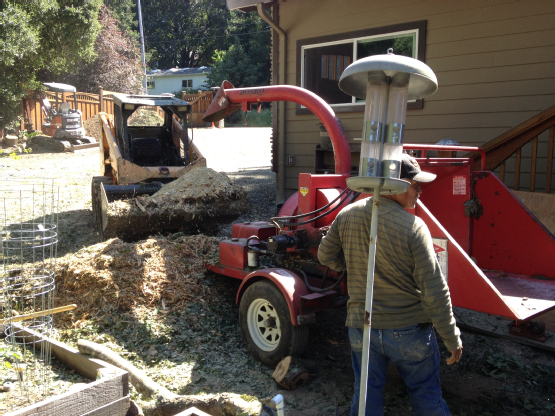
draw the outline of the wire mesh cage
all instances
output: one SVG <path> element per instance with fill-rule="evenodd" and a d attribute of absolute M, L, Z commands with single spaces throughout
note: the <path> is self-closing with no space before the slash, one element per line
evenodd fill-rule
<path fill-rule="evenodd" d="M 52 310 L 54 306 L 55 273 L 58 236 L 58 213 L 59 189 L 54 179 L 39 179 L 19 180 L 0 178 L 0 185 L 0 327 L 4 342 L 0 347 L 0 362 L 0 380 L 14 382 L 15 388 L 13 394 L 30 403 L 41 400 L 48 394 L 51 357 L 50 343 L 44 341 L 53 338 L 54 332 Z"/>

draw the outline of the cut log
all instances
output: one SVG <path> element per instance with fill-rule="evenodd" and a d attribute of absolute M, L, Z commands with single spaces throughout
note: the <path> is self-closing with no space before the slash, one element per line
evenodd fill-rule
<path fill-rule="evenodd" d="M 103 360 L 128 372 L 131 384 L 140 392 L 149 397 L 155 399 L 153 403 L 146 403 L 141 407 L 146 416 L 172 416 L 193 406 L 209 413 L 214 416 L 258 415 L 261 410 L 261 402 L 246 402 L 238 394 L 196 395 L 181 396 L 171 392 L 150 378 L 141 370 L 109 349 L 93 342 L 80 339 L 77 344 L 80 352 Z"/>
<path fill-rule="evenodd" d="M 287 356 L 277 365 L 272 377 L 279 384 L 288 390 L 293 390 L 305 384 L 309 377 L 309 372 L 304 365 L 302 360 L 294 356 Z"/>

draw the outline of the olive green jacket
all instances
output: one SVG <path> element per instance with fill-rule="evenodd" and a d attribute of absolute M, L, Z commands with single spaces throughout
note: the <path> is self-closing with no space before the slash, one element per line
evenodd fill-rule
<path fill-rule="evenodd" d="M 430 233 L 423 220 L 409 213 L 394 201 L 384 198 L 380 199 L 371 326 L 376 329 L 390 329 L 401 328 L 420 323 L 432 322 L 450 352 L 461 347 L 460 333 L 453 315 L 449 289 L 440 269 L 434 250 Z M 347 270 L 349 299 L 346 326 L 363 329 L 364 323 L 369 238 L 372 209 L 372 199 L 368 198 L 347 206 L 339 213 L 326 236 L 321 241 L 318 253 L 320 263 L 338 271 Z"/>

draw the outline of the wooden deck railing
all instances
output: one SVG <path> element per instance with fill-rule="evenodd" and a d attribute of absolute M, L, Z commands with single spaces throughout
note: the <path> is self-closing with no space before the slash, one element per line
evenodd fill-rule
<path fill-rule="evenodd" d="M 551 193 L 552 189 L 553 159 L 555 127 L 555 105 L 523 122 L 481 146 L 486 153 L 487 161 L 486 169 L 491 171 L 498 170 L 499 177 L 505 184 L 507 177 L 507 161 L 514 156 L 514 178 L 511 186 L 516 192 L 527 185 L 530 192 L 540 192 Z M 529 183 L 525 185 L 522 180 L 523 172 L 523 147 L 531 143 Z M 538 177 L 545 175 L 545 190 L 537 188 Z M 475 157 L 474 170 L 480 170 L 479 161 L 479 155 L 469 154 L 464 157 Z M 542 139 L 542 146 L 547 145 L 547 150 L 545 154 L 539 154 L 539 140 L 541 135 Z M 545 171 L 538 163 L 540 158 L 545 160 Z"/>
<path fill-rule="evenodd" d="M 77 107 L 82 113 L 82 123 L 100 112 L 101 110 L 99 94 L 94 94 L 79 92 L 76 93 L 77 102 Z M 29 108 L 30 112 L 29 121 L 33 123 L 35 130 L 40 130 L 45 120 L 44 114 L 42 110 L 40 101 L 31 99 Z M 112 92 L 103 91 L 103 109 L 102 111 L 113 115 L 114 110 L 113 105 Z M 73 93 L 64 93 L 59 95 L 59 103 L 65 102 L 69 103 L 70 107 L 74 108 Z M 56 102 L 55 93 L 47 91 L 44 93 L 51 105 L 55 105 Z"/>
<path fill-rule="evenodd" d="M 80 92 L 76 92 L 77 103 L 77 107 L 82 113 L 82 123 L 100 112 L 104 112 L 111 115 L 114 114 L 113 92 L 106 91 L 102 91 L 102 98 L 103 106 L 100 105 L 100 94 L 96 94 Z M 40 101 L 34 100 L 30 100 L 30 114 L 29 121 L 33 123 L 35 130 L 40 130 L 45 120 L 45 116 L 41 108 Z M 63 93 L 59 95 L 59 103 L 65 102 L 69 103 L 70 107 L 74 108 L 73 93 Z M 47 91 L 43 93 L 49 101 L 51 105 L 55 105 L 56 101 L 56 96 L 54 92 Z M 154 107 L 144 107 L 147 109 L 156 111 L 163 119 L 164 113 L 160 108 Z M 23 129 L 23 125 L 20 127 Z"/>

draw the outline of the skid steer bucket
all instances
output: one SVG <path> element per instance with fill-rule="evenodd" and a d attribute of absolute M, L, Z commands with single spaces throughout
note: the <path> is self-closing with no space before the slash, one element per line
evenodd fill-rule
<path fill-rule="evenodd" d="M 437 174 L 437 179 L 429 184 L 422 184 L 423 194 L 414 212 L 425 221 L 432 235 L 438 259 L 447 278 L 454 306 L 504 317 L 520 322 L 540 317 L 555 308 L 555 238 L 492 172 L 472 172 L 472 159 L 417 159 L 424 170 Z"/>
<path fill-rule="evenodd" d="M 156 183 L 136 185 L 105 185 L 100 183 L 101 196 L 101 229 L 99 233 L 102 240 L 117 237 L 127 240 L 134 240 L 145 237 L 157 232 L 173 232 L 184 231 L 188 233 L 201 232 L 207 234 L 213 234 L 223 224 L 231 223 L 248 210 L 249 206 L 247 201 L 241 200 L 220 203 L 214 202 L 209 205 L 200 204 L 195 202 L 176 210 L 167 210 L 153 214 L 144 208 L 137 196 L 152 195 L 161 189 L 161 185 Z M 140 208 L 123 214 L 117 210 L 121 208 L 116 204 L 110 204 L 116 201 L 126 201 L 124 208 Z"/>

